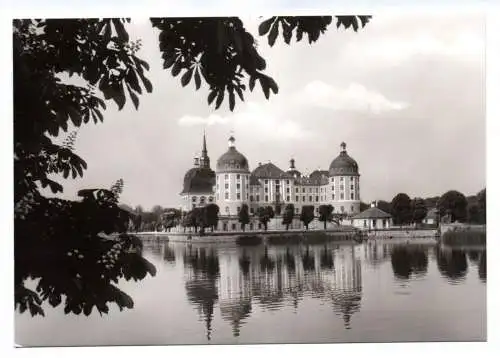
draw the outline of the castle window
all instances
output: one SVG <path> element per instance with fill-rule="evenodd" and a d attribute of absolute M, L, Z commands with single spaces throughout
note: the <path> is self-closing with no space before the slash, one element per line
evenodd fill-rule
<path fill-rule="evenodd" d="M 240 183 L 237 183 L 236 188 L 239 190 L 241 186 Z"/>
<path fill-rule="evenodd" d="M 300 201 L 299 200 L 299 196 L 296 196 L 295 199 L 296 202 Z"/>
<path fill-rule="evenodd" d="M 250 195 L 249 199 L 251 200 L 249 201 L 253 201 L 253 195 Z"/>
<path fill-rule="evenodd" d="M 299 208 L 295 208 L 295 213 L 298 214 L 299 214 Z"/>
<path fill-rule="evenodd" d="M 260 201 L 260 196 L 258 195 L 256 195 L 256 200 L 257 202 Z"/>
<path fill-rule="evenodd" d="M 241 194 L 239 193 L 237 193 L 237 200 L 240 200 L 241 198 Z"/>
<path fill-rule="evenodd" d="M 279 180 L 275 180 L 275 184 L 278 185 L 279 185 Z"/>
<path fill-rule="evenodd" d="M 265 187 L 265 193 L 268 193 L 268 187 Z"/>
<path fill-rule="evenodd" d="M 298 187 L 294 188 L 296 189 L 296 193 L 300 192 L 299 191 L 299 188 Z"/>
<path fill-rule="evenodd" d="M 332 200 L 335 200 L 335 194 L 332 194 Z"/>
<path fill-rule="evenodd" d="M 240 174 L 237 174 L 237 180 L 240 180 Z"/>
<path fill-rule="evenodd" d="M 240 211 L 240 207 L 237 207 L 237 213 L 241 212 Z"/>
<path fill-rule="evenodd" d="M 205 202 L 205 198 L 206 197 L 202 196 L 200 198 L 200 204 L 204 204 Z"/>
<path fill-rule="evenodd" d="M 320 201 L 319 200 L 319 196 L 316 196 L 315 199 L 316 202 Z"/>
<path fill-rule="evenodd" d="M 229 193 L 227 192 L 225 192 L 225 200 L 228 200 L 229 198 Z"/>
<path fill-rule="evenodd" d="M 309 196 L 309 201 L 312 202 L 312 196 Z"/>
<path fill-rule="evenodd" d="M 316 189 L 315 187 L 315 192 L 318 193 L 319 192 L 317 187 Z"/>
<path fill-rule="evenodd" d="M 351 212 L 354 212 L 354 208 L 351 204 Z"/>
<path fill-rule="evenodd" d="M 334 191 L 334 186 L 333 187 L 332 185 L 331 190 Z"/>
<path fill-rule="evenodd" d="M 225 174 L 225 180 L 228 180 L 229 178 L 228 174 Z"/>
<path fill-rule="evenodd" d="M 342 185 L 340 185 L 340 191 L 344 191 L 344 186 Z"/>
<path fill-rule="evenodd" d="M 192 202 L 196 202 L 197 198 L 198 197 L 194 196 L 192 198 Z"/>
<path fill-rule="evenodd" d="M 268 184 L 268 180 L 266 179 L 264 180 L 265 184 Z"/>
<path fill-rule="evenodd" d="M 305 193 L 305 188 L 302 188 L 302 193 Z"/>
<path fill-rule="evenodd" d="M 302 196 L 302 201 L 306 202 L 304 201 L 306 201 L 306 196 Z"/>
<path fill-rule="evenodd" d="M 341 206 L 341 212 L 343 213 L 345 210 L 344 206 Z"/>
<path fill-rule="evenodd" d="M 352 191 L 353 189 L 354 191 L 354 186 L 352 183 L 350 187 Z"/>
<path fill-rule="evenodd" d="M 287 196 L 287 197 L 286 201 L 289 202 L 290 200 L 290 196 Z"/>
<path fill-rule="evenodd" d="M 225 189 L 228 189 L 229 188 L 229 184 L 227 183 L 225 183 Z"/>
<path fill-rule="evenodd" d="M 334 183 L 334 177 L 332 177 L 331 180 L 332 183 Z"/>
<path fill-rule="evenodd" d="M 289 185 L 290 183 L 290 181 L 288 180 L 286 180 L 286 184 Z"/>
<path fill-rule="evenodd" d="M 351 200 L 354 200 L 354 193 L 352 193 L 350 194 Z"/>
<path fill-rule="evenodd" d="M 265 195 L 265 201 L 268 202 L 269 201 L 268 196 L 269 195 Z"/>
<path fill-rule="evenodd" d="M 344 200 L 344 195 L 343 191 L 340 195 L 340 199 L 343 200 Z"/>
<path fill-rule="evenodd" d="M 229 208 L 227 205 L 225 208 L 225 211 L 228 215 L 229 213 Z"/>
<path fill-rule="evenodd" d="M 236 230 L 236 224 L 233 223 L 231 226 L 232 230 Z"/>
<path fill-rule="evenodd" d="M 290 188 L 286 188 L 286 193 L 289 193 L 290 192 Z"/>
<path fill-rule="evenodd" d="M 312 188 L 309 188 L 309 193 L 312 193 Z"/>
<path fill-rule="evenodd" d="M 250 208 L 250 214 L 254 214 L 254 208 Z M 252 225 L 251 223 L 250 225 Z"/>

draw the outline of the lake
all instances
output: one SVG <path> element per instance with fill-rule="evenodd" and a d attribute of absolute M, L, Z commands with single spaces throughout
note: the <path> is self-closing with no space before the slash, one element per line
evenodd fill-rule
<path fill-rule="evenodd" d="M 44 303 L 45 318 L 16 313 L 15 324 L 16 343 L 27 346 L 183 344 L 315 343 L 429 341 L 486 341 L 486 251 L 480 248 L 466 249 L 441 248 L 436 245 L 392 244 L 390 240 L 355 244 L 341 244 L 254 246 L 173 243 L 146 240 L 144 254 L 157 268 L 157 275 L 138 282 L 122 282 L 119 287 L 134 298 L 134 309 L 121 312 L 113 305 L 108 315 L 101 316 L 95 312 L 89 317 L 64 314 L 62 305 L 55 309 Z"/>

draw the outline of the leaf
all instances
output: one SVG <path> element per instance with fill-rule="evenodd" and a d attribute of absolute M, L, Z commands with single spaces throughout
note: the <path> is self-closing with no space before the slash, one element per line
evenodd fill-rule
<path fill-rule="evenodd" d="M 123 109 L 124 105 L 125 105 L 126 99 L 123 87 L 124 86 L 120 83 L 116 88 L 115 92 L 114 90 L 114 95 L 112 98 L 115 102 L 117 105 L 119 110 Z"/>
<path fill-rule="evenodd" d="M 235 88 L 235 89 L 241 101 L 244 101 L 244 98 L 242 89 L 245 89 L 239 86 L 236 87 Z"/>
<path fill-rule="evenodd" d="M 198 90 L 201 86 L 201 77 L 199 73 L 198 68 L 195 72 L 194 76 L 196 88 Z"/>
<path fill-rule="evenodd" d="M 268 99 L 269 99 L 270 92 L 269 90 L 270 88 L 265 77 L 261 77 L 260 80 L 261 86 L 267 100 Z"/>
<path fill-rule="evenodd" d="M 231 111 L 233 111 L 235 106 L 235 97 L 234 92 L 232 89 L 229 93 L 229 107 Z"/>
<path fill-rule="evenodd" d="M 193 68 L 191 68 L 185 72 L 181 78 L 181 83 L 184 88 L 190 81 L 192 77 L 193 73 Z"/>
<path fill-rule="evenodd" d="M 253 91 L 255 85 L 256 77 L 258 77 L 254 75 L 252 76 L 251 74 L 249 82 L 249 87 L 250 91 Z"/>
<path fill-rule="evenodd" d="M 137 75 L 133 69 L 129 69 L 129 70 L 126 77 L 127 83 L 129 85 L 137 92 L 140 94 L 142 93 L 142 90 L 139 84 L 138 78 Z"/>
<path fill-rule="evenodd" d="M 264 36 L 269 30 L 272 24 L 275 20 L 275 16 L 271 18 L 264 21 L 260 24 L 258 29 L 259 33 L 260 36 Z"/>
<path fill-rule="evenodd" d="M 176 58 L 176 54 L 173 52 L 170 53 L 169 52 L 165 58 L 163 66 L 164 69 L 170 68 L 175 62 Z"/>
<path fill-rule="evenodd" d="M 279 28 L 278 29 L 278 24 L 276 21 L 273 25 L 271 30 L 268 36 L 268 42 L 271 47 L 274 45 L 277 37 Z"/>
<path fill-rule="evenodd" d="M 218 109 L 222 103 L 224 96 L 224 90 L 219 90 L 219 93 L 217 97 L 216 104 L 216 108 L 214 109 Z"/>
<path fill-rule="evenodd" d="M 215 98 L 217 94 L 217 91 L 216 90 L 212 90 L 209 94 L 208 97 L 208 104 L 210 105 L 213 101 Z"/>
<path fill-rule="evenodd" d="M 176 77 L 180 72 L 182 68 L 182 64 L 181 66 L 180 62 L 176 62 L 172 68 L 171 72 L 174 77 Z"/>
<path fill-rule="evenodd" d="M 129 36 L 123 24 L 120 19 L 112 19 L 112 21 L 113 23 L 119 39 L 123 42 L 125 43 L 129 41 Z"/>
<path fill-rule="evenodd" d="M 131 98 L 135 108 L 137 110 L 139 106 L 139 101 L 138 97 L 133 91 L 129 85 L 127 85 L 127 87 L 130 97 Z"/>

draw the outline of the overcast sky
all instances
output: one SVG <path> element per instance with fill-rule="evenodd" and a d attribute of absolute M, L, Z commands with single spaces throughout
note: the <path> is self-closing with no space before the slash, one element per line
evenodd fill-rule
<path fill-rule="evenodd" d="M 93 187 L 109 187 L 116 179 L 123 178 L 126 185 L 120 201 L 134 206 L 139 204 L 148 209 L 154 205 L 178 206 L 184 173 L 193 166 L 193 157 L 201 151 L 202 133 L 206 129 L 208 150 L 213 170 L 218 157 L 226 150 L 229 131 L 234 130 L 237 149 L 247 157 L 252 170 L 260 162 L 271 161 L 284 170 L 293 155 L 299 170 L 306 173 L 319 168 L 326 169 L 337 155 L 341 141 L 347 142 L 347 151 L 359 163 L 361 199 L 366 202 L 378 199 L 390 200 L 399 192 L 422 197 L 441 195 L 445 190 L 456 189 L 467 195 L 474 194 L 485 186 L 486 170 L 484 87 L 485 83 L 484 58 L 485 52 L 484 17 L 477 15 L 405 14 L 399 16 L 378 14 L 360 33 L 332 28 L 312 46 L 306 42 L 287 46 L 281 41 L 271 49 L 264 38 L 259 38 L 259 50 L 267 61 L 267 72 L 279 85 L 279 94 L 267 101 L 260 90 L 245 94 L 246 103 L 238 102 L 234 113 L 229 112 L 226 102 L 218 112 L 207 106 L 207 88 L 194 91 L 194 83 L 183 89 L 179 80 L 163 69 L 158 44 L 158 34 L 146 20 L 133 20 L 129 27 L 131 38 L 142 38 L 143 47 L 139 55 L 150 63 L 149 77 L 154 85 L 153 94 L 142 95 L 138 112 L 130 102 L 120 113 L 113 103 L 109 103 L 103 124 L 83 126 L 79 131 L 75 149 L 89 164 L 83 179 L 66 181 L 64 197 L 73 198 L 77 189 Z M 243 19 L 250 32 L 257 36 L 258 19 Z"/>

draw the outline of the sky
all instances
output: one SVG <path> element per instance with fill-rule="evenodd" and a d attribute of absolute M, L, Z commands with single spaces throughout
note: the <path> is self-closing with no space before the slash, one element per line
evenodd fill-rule
<path fill-rule="evenodd" d="M 225 152 L 229 135 L 233 130 L 237 149 L 247 157 L 252 171 L 259 162 L 270 161 L 286 171 L 290 157 L 295 158 L 297 168 L 304 173 L 327 168 L 339 153 L 341 141 L 347 142 L 347 151 L 358 163 L 361 176 L 360 188 L 362 201 L 391 200 L 397 193 L 404 192 L 411 197 L 437 196 L 452 188 L 468 195 L 474 195 L 486 185 L 485 70 L 485 26 L 483 16 L 477 13 L 393 13 L 377 13 L 366 28 L 357 33 L 332 28 L 314 44 L 294 43 L 289 46 L 280 41 L 271 49 L 264 38 L 258 38 L 259 50 L 267 62 L 267 72 L 279 84 L 279 93 L 267 100 L 259 89 L 246 93 L 244 103 L 238 102 L 232 114 L 224 103 L 218 111 L 207 105 L 207 87 L 195 92 L 194 83 L 182 88 L 180 81 L 162 68 L 157 31 L 152 29 L 147 19 L 133 19 L 128 29 L 132 39 L 142 39 L 143 47 L 138 55 L 150 64 L 149 78 L 153 84 L 153 93 L 142 95 L 137 112 L 129 102 L 121 112 L 110 102 L 103 123 L 87 125 L 79 129 L 75 149 L 88 163 L 83 179 L 64 181 L 64 197 L 74 198 L 77 190 L 84 188 L 109 187 L 121 177 L 125 184 L 121 201 L 132 206 L 140 205 L 149 210 L 154 204 L 168 207 L 179 206 L 184 173 L 193 166 L 193 157 L 201 152 L 203 130 L 207 132 L 207 146 L 213 170 L 218 157 Z M 242 17 L 247 29 L 256 36 L 260 19 Z"/>

